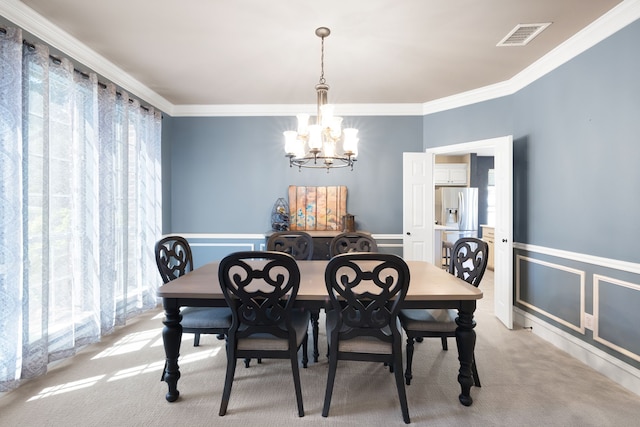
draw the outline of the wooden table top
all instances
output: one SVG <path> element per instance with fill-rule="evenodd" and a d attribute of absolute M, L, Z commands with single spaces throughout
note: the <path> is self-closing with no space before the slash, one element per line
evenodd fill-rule
<path fill-rule="evenodd" d="M 482 298 L 482 291 L 462 280 L 457 278 L 433 264 L 421 261 L 406 261 L 410 271 L 410 286 L 405 301 L 425 301 L 477 300 Z M 215 261 L 205 265 L 181 277 L 161 286 L 158 290 L 157 295 L 164 298 L 224 299 L 218 280 L 218 268 L 219 262 Z M 322 301 L 327 299 L 327 291 L 323 277 L 328 260 L 313 260 L 311 261 L 297 261 L 301 275 L 301 281 L 297 300 Z"/>

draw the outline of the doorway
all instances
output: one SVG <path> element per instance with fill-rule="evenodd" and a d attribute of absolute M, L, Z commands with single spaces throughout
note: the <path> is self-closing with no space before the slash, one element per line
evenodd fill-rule
<path fill-rule="evenodd" d="M 512 135 L 502 137 L 427 149 L 425 153 L 404 153 L 404 207 L 403 230 L 405 253 L 416 259 L 421 258 L 430 262 L 434 261 L 434 188 L 433 167 L 436 155 L 458 155 L 474 153 L 478 155 L 494 157 L 494 171 L 496 202 L 496 214 L 494 254 L 494 313 L 508 329 L 513 329 L 513 246 L 512 242 L 513 204 L 513 172 Z M 423 230 L 416 230 L 413 224 L 422 224 Z M 422 176 L 416 176 L 416 170 L 423 170 Z M 416 181 L 420 181 L 422 185 L 416 187 Z M 420 253 L 415 248 L 424 248 Z"/>

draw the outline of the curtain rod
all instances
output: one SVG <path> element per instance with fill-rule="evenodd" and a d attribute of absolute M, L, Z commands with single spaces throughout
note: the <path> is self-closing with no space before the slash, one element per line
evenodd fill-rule
<path fill-rule="evenodd" d="M 23 38 L 23 44 L 28 48 L 35 51 L 36 47 L 35 44 L 30 42 Z M 74 67 L 73 71 L 79 74 L 83 77 L 88 79 L 91 76 L 87 73 Z M 49 58 L 57 65 L 61 65 L 62 61 L 61 59 L 53 55 L 49 54 Z M 107 87 L 107 84 L 100 81 L 98 81 L 98 85 L 104 89 Z M 7 29 L 0 26 L 0 33 L 7 34 Z M 139 107 L 148 112 L 150 108 L 141 104 Z M 122 93 L 116 89 L 116 95 L 122 97 Z M 128 102 L 133 103 L 136 99 L 129 97 Z"/>

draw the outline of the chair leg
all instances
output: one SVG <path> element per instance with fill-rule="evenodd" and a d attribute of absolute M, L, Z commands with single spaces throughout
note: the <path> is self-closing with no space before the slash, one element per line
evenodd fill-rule
<path fill-rule="evenodd" d="M 329 370 L 328 372 L 326 389 L 322 414 L 323 417 L 328 417 L 329 410 L 331 402 L 332 394 L 337 367 L 337 353 L 332 353 L 329 357 Z"/>
<path fill-rule="evenodd" d="M 393 365 L 397 365 L 398 369 L 396 369 L 395 376 L 396 384 L 404 422 L 409 425 L 410 419 L 409 414 L 406 394 L 405 385 L 403 381 L 402 370 L 402 354 L 401 350 L 396 352 L 395 352 Z"/>
<path fill-rule="evenodd" d="M 294 385 L 295 390 L 298 409 L 298 413 L 299 417 L 304 417 L 304 412 L 302 395 L 300 377 L 297 354 L 297 349 L 291 349 L 291 363 Z"/>
<path fill-rule="evenodd" d="M 475 360 L 475 356 L 474 355 L 472 366 L 472 374 L 474 381 L 474 385 L 477 387 L 481 387 L 481 386 L 478 374 Z"/>
<path fill-rule="evenodd" d="M 442 347 L 443 350 L 445 351 L 449 350 L 448 349 L 447 337 L 441 337 Z"/>
<path fill-rule="evenodd" d="M 235 354 L 227 353 L 227 367 L 225 381 L 221 403 L 219 411 L 219 416 L 224 416 L 226 412 L 229 401 L 234 378 L 234 376 L 236 365 L 236 359 Z"/>
<path fill-rule="evenodd" d="M 406 352 L 407 364 L 405 374 L 405 379 L 406 385 L 410 385 L 412 377 L 412 362 L 414 350 L 414 338 L 408 336 L 407 340 L 406 348 Z"/>
<path fill-rule="evenodd" d="M 308 333 L 305 333 L 305 336 L 302 343 L 302 351 L 303 349 L 302 360 L 303 368 L 307 368 L 308 364 L 308 353 L 307 355 L 308 347 Z"/>
<path fill-rule="evenodd" d="M 200 342 L 200 333 L 195 333 L 194 338 L 194 347 L 198 347 Z"/>

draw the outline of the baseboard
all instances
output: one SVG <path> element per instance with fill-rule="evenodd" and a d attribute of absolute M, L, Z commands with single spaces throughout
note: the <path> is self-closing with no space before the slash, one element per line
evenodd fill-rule
<path fill-rule="evenodd" d="M 627 364 L 556 327 L 533 315 L 514 306 L 514 322 L 525 327 L 531 327 L 533 333 L 579 360 L 635 394 L 640 395 L 640 370 Z"/>

